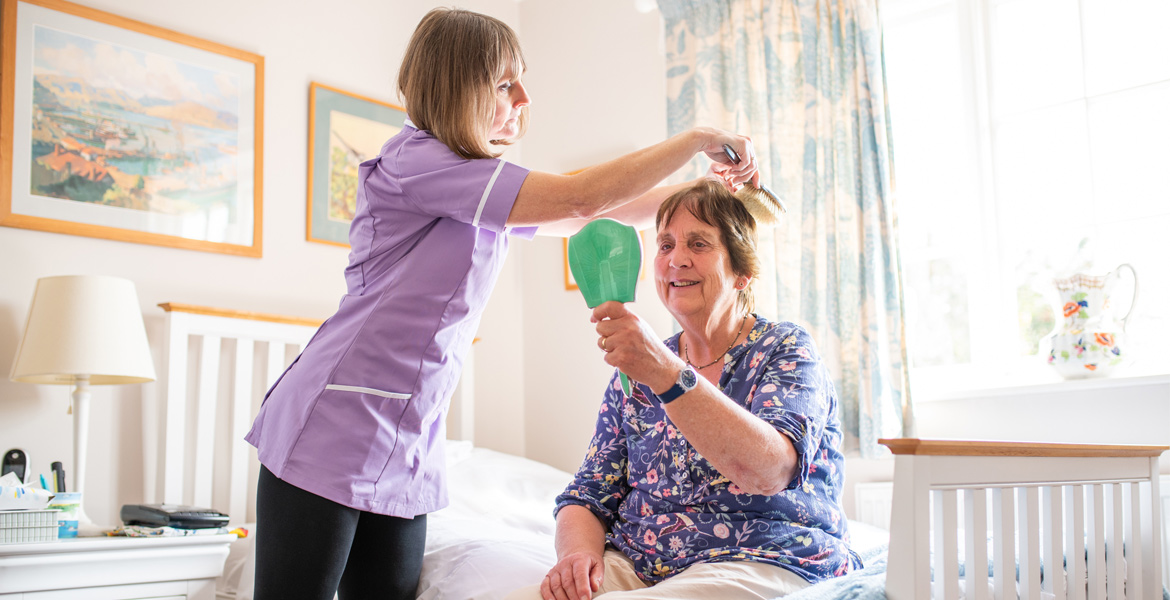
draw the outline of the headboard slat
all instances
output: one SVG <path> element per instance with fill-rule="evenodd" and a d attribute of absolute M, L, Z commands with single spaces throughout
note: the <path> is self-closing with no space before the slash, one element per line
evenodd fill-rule
<path fill-rule="evenodd" d="M 957 492 L 953 490 L 937 490 L 932 492 L 934 508 L 933 515 L 935 522 L 932 528 L 934 535 L 934 544 L 933 565 L 935 577 L 935 586 L 933 597 L 942 600 L 958 600 L 959 592 L 957 569 L 958 561 L 956 548 L 957 540 Z"/>
<path fill-rule="evenodd" d="M 265 381 L 265 387 L 269 388 L 274 384 L 284 371 L 286 365 L 284 357 L 285 353 L 285 345 L 278 342 L 269 342 L 267 366 Z"/>
<path fill-rule="evenodd" d="M 1043 565 L 1058 565 L 1058 561 L 1063 562 L 1063 511 L 1061 487 L 1057 486 L 1043 486 L 1042 490 L 1041 507 L 1044 536 L 1043 547 Z M 1063 578 L 1049 574 L 1043 578 L 1043 591 L 1051 594 L 1056 598 L 1065 598 L 1065 587 Z"/>
<path fill-rule="evenodd" d="M 1145 581 L 1145 588 L 1149 590 L 1157 590 L 1163 583 L 1164 579 L 1170 578 L 1170 568 L 1163 572 L 1163 542 L 1158 536 L 1165 525 L 1162 520 L 1163 516 L 1161 512 L 1162 502 L 1159 477 L 1153 477 L 1149 483 L 1142 486 L 1141 503 L 1142 521 L 1151 525 L 1143 530 L 1141 538 L 1145 547 L 1149 550 L 1143 556 L 1143 574 Z M 1157 472 L 1158 468 L 1157 460 L 1153 459 L 1151 467 L 1151 472 Z"/>
<path fill-rule="evenodd" d="M 1086 515 L 1091 519 L 1086 544 L 1086 550 L 1088 558 L 1088 598 L 1105 598 L 1105 588 L 1106 569 L 1105 560 L 1105 503 L 1104 484 L 1094 484 L 1087 487 L 1086 492 Z"/>
<path fill-rule="evenodd" d="M 232 437 L 230 443 L 230 481 L 233 485 L 229 491 L 229 515 L 247 515 L 247 495 L 250 489 L 248 476 L 249 446 L 244 438 L 251 425 L 252 413 L 253 366 L 255 345 L 252 339 L 241 339 L 237 341 L 236 355 L 235 378 L 233 389 L 231 424 Z M 240 482 L 248 482 L 243 485 L 234 485 Z"/>
<path fill-rule="evenodd" d="M 1017 488 L 1019 529 L 1019 584 L 1021 600 L 1041 600 L 1040 590 L 1039 505 L 1039 497 L 1038 488 L 1032 486 Z"/>
<path fill-rule="evenodd" d="M 212 489 L 212 470 L 214 453 L 216 400 L 219 389 L 219 370 L 222 339 L 214 335 L 203 335 L 200 361 L 198 401 L 196 408 L 195 428 L 194 475 L 192 483 L 191 504 L 205 507 L 211 505 Z"/>
<path fill-rule="evenodd" d="M 964 536 L 965 550 L 964 554 L 970 566 L 965 569 L 966 594 L 976 600 L 986 600 L 990 599 L 989 581 L 986 575 L 988 571 L 988 560 L 986 539 L 982 536 L 969 534 Z M 964 512 L 965 532 L 987 532 L 987 489 L 964 489 Z"/>
<path fill-rule="evenodd" d="M 1143 564 L 1142 531 L 1142 514 L 1140 489 L 1142 485 L 1135 483 L 1122 484 L 1123 500 L 1127 507 L 1125 511 L 1125 532 L 1123 536 L 1127 541 L 1125 548 L 1126 552 L 1126 593 L 1131 598 L 1145 598 L 1143 591 L 1143 580 L 1139 570 Z"/>
<path fill-rule="evenodd" d="M 168 320 L 166 354 L 163 361 L 169 366 L 166 370 L 164 413 L 165 422 L 163 446 L 162 476 L 163 480 L 162 502 L 181 504 L 183 484 L 186 429 L 184 425 L 185 399 L 187 392 L 187 369 L 188 343 L 190 315 L 179 313 L 171 313 Z"/>
<path fill-rule="evenodd" d="M 1109 484 L 1106 489 L 1105 510 L 1107 516 L 1106 525 L 1106 546 L 1105 550 L 1106 568 L 1106 589 L 1109 599 L 1124 600 L 1125 562 L 1123 555 L 1122 535 L 1123 531 L 1123 516 L 1122 512 L 1123 502 L 1121 488 L 1122 484 Z"/>
<path fill-rule="evenodd" d="M 998 565 L 1015 564 L 1015 549 L 1014 545 L 1015 525 L 1014 495 L 1010 489 L 992 488 L 994 537 L 993 544 L 993 564 Z M 1008 573 L 1006 569 L 996 568 L 994 572 L 994 580 L 995 596 L 997 600 L 1015 599 L 1015 590 L 1014 573 Z"/>
<path fill-rule="evenodd" d="M 1066 556 L 1085 556 L 1085 488 L 1080 485 L 1064 486 L 1066 513 L 1065 522 Z M 1067 569 L 1066 584 L 1070 600 L 1084 600 L 1086 591 L 1084 583 L 1087 577 L 1086 564 L 1082 561 L 1077 560 L 1070 563 Z"/>

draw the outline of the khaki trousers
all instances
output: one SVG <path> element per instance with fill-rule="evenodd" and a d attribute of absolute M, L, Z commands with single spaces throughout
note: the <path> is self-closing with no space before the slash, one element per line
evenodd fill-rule
<path fill-rule="evenodd" d="M 768 600 L 793 593 L 809 586 L 808 582 L 789 570 L 765 563 L 745 561 L 729 561 L 697 564 L 651 587 L 636 577 L 632 561 L 621 552 L 607 547 L 603 557 L 605 567 L 602 585 L 592 598 L 602 597 L 606 600 Z M 543 600 L 540 594 L 540 586 L 536 585 L 514 591 L 504 600 Z"/>

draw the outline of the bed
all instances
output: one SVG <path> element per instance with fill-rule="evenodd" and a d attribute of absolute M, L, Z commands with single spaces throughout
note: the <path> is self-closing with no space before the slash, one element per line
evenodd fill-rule
<path fill-rule="evenodd" d="M 788 597 L 793 600 L 840 598 L 908 599 L 1017 598 L 1155 599 L 1164 597 L 1164 559 L 1158 460 L 1165 447 L 900 440 L 882 440 L 896 455 L 889 530 L 851 519 L 851 543 L 867 567 Z M 232 525 L 248 528 L 252 534 L 234 544 L 216 588 L 219 599 L 251 599 L 254 568 L 253 541 L 256 537 L 254 495 L 258 466 L 253 449 L 242 441 L 266 389 L 314 334 L 319 321 L 166 303 L 166 325 L 155 398 L 144 406 L 144 432 L 159 432 L 144 439 L 145 501 L 210 506 L 231 514 Z M 470 381 L 465 378 L 454 395 L 448 422 L 447 453 L 451 506 L 430 516 L 419 599 L 497 599 L 517 587 L 538 582 L 554 563 L 552 502 L 572 475 L 543 463 L 474 446 L 472 429 L 474 404 Z"/>

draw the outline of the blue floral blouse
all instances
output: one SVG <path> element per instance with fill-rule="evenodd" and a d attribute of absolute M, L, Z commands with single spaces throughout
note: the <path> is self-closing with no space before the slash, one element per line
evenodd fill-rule
<path fill-rule="evenodd" d="M 847 523 L 839 499 L 844 477 L 838 402 L 832 381 L 807 331 L 791 322 L 771 323 L 759 317 L 746 342 L 727 352 L 719 386 L 726 395 L 791 439 L 799 457 L 798 474 L 783 492 L 770 496 L 747 494 L 719 472 L 688 443 L 646 385 L 635 384 L 629 397 L 623 395 L 616 373 L 606 391 L 588 452 L 573 481 L 557 499 L 556 512 L 571 503 L 589 508 L 607 527 L 607 541 L 634 561 L 638 576 L 646 582 L 657 583 L 698 562 L 754 560 L 787 568 L 813 583 L 862 567 L 860 559 L 848 546 Z M 681 333 L 664 342 L 676 354 Z"/>

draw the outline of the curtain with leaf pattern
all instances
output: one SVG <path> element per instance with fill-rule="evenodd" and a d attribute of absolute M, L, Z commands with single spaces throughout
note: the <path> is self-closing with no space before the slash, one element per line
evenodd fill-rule
<path fill-rule="evenodd" d="M 798 322 L 810 330 L 835 378 L 848 450 L 866 457 L 886 455 L 877 439 L 911 434 L 912 420 L 904 340 L 902 296 L 896 238 L 889 114 L 886 99 L 881 30 L 876 0 L 658 0 L 665 22 L 669 133 L 673 134 L 703 124 L 752 136 L 764 182 L 784 199 L 789 212 L 774 229 L 761 231 L 761 251 L 767 268 L 757 285 L 757 310 L 765 315 Z M 706 167 L 696 159 L 686 177 L 699 177 Z"/>

